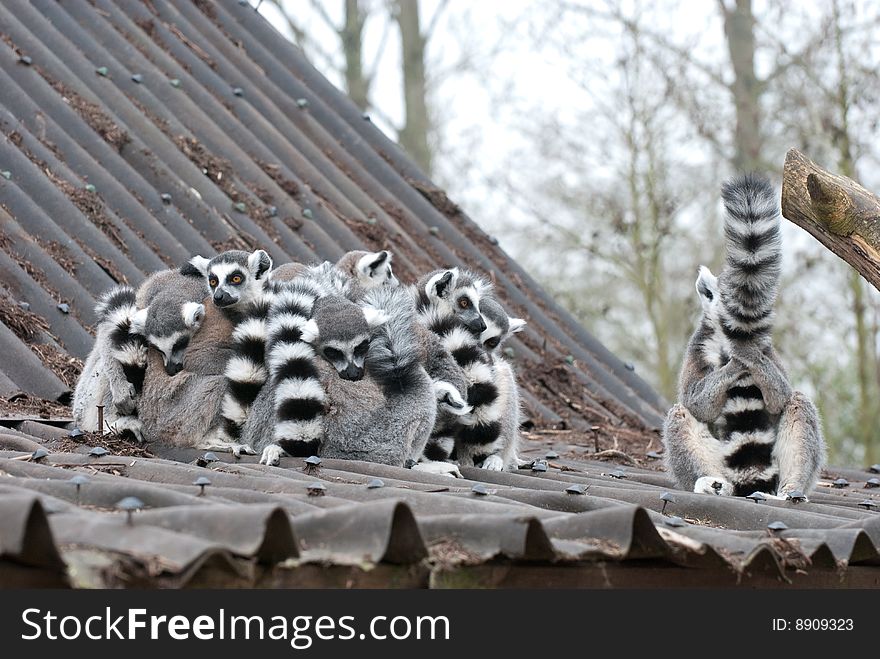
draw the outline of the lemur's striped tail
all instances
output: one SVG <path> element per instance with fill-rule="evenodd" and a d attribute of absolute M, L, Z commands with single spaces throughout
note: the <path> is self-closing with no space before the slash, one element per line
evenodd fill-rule
<path fill-rule="evenodd" d="M 223 432 L 227 440 L 233 442 L 239 439 L 250 408 L 268 377 L 266 364 L 267 319 L 273 297 L 271 291 L 265 291 L 250 304 L 243 317 L 235 326 L 232 336 L 232 355 L 226 365 L 225 372 L 227 387 L 222 403 L 221 412 L 223 419 Z"/>
<path fill-rule="evenodd" d="M 722 187 L 722 197 L 726 208 L 725 231 L 727 253 L 725 270 L 720 287 L 721 299 L 723 307 L 722 326 L 724 332 L 730 339 L 747 340 L 761 338 L 769 334 L 772 328 L 772 314 L 778 288 L 781 266 L 780 214 L 776 192 L 767 178 L 758 175 L 746 174 L 726 182 Z"/>
<path fill-rule="evenodd" d="M 267 360 L 275 391 L 274 405 L 276 422 L 274 434 L 275 443 L 288 454 L 295 457 L 306 457 L 317 453 L 323 436 L 323 423 L 325 396 L 316 363 L 317 357 L 311 345 L 302 338 L 308 330 L 306 324 L 311 316 L 315 300 L 322 294 L 322 289 L 313 282 L 296 279 L 279 288 L 272 306 L 267 327 L 268 335 Z"/>
<path fill-rule="evenodd" d="M 136 393 L 140 393 L 143 386 L 146 368 L 147 352 L 147 343 L 145 337 L 132 333 L 133 317 L 138 310 L 136 304 L 136 294 L 133 288 L 125 285 L 118 285 L 101 295 L 95 309 L 99 322 L 99 331 L 104 331 L 109 338 L 110 344 L 110 356 L 120 364 L 127 380 L 134 386 Z"/>

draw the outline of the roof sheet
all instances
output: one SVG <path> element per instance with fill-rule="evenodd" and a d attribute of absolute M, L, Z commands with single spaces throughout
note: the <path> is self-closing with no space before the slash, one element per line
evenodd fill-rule
<path fill-rule="evenodd" d="M 252 456 L 240 459 L 173 448 L 150 447 L 162 458 L 125 454 L 89 455 L 90 446 L 74 444 L 63 430 L 32 423 L 24 429 L 42 434 L 43 439 L 11 429 L 0 435 L 0 586 L 41 583 L 82 587 L 146 586 L 155 587 L 220 586 L 542 586 L 715 585 L 880 586 L 880 489 L 866 488 L 869 472 L 838 470 L 826 474 L 809 503 L 763 502 L 671 491 L 667 475 L 650 469 L 583 460 L 581 447 L 530 440 L 524 454 L 547 468 L 508 474 L 464 467 L 461 480 L 376 464 L 328 459 L 313 467 L 300 459 L 284 458 L 280 467 L 262 466 Z M 129 516 L 119 505 L 126 497 L 136 497 L 144 506 Z M 849 485 L 836 489 L 830 480 L 846 476 Z M 781 521 L 785 530 L 767 529 Z"/>
<path fill-rule="evenodd" d="M 0 246 L 0 394 L 7 398 L 18 389 L 40 399 L 66 401 L 79 362 L 90 350 L 94 298 L 117 281 L 137 283 L 147 274 L 199 253 L 206 255 L 231 247 L 266 247 L 277 263 L 334 258 L 355 248 L 392 249 L 398 275 L 405 281 L 435 267 L 464 264 L 489 274 L 512 313 L 529 319 L 528 329 L 513 343 L 531 421 L 538 427 L 587 431 L 604 449 L 630 441 L 634 450 L 645 451 L 660 424 L 665 402 L 627 366 L 602 346 L 530 278 L 341 93 L 325 79 L 255 11 L 238 3 L 128 2 L 59 3 L 41 0 L 13 7 L 0 6 L 0 86 L 5 90 L 0 102 Z M 42 325 L 33 334 L 22 330 L 22 302 Z"/>

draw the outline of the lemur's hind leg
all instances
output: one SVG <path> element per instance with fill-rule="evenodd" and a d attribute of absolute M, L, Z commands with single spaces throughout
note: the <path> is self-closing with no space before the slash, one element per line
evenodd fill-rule
<path fill-rule="evenodd" d="M 681 404 L 675 404 L 668 413 L 663 427 L 663 440 L 665 447 L 665 458 L 667 469 L 674 477 L 679 487 L 696 492 L 729 496 L 733 494 L 733 485 L 724 476 L 722 448 L 719 441 L 711 435 L 707 425 L 699 421 Z"/>
<path fill-rule="evenodd" d="M 776 442 L 773 452 L 773 458 L 779 469 L 779 481 L 778 494 L 783 496 L 798 490 L 808 495 L 815 486 L 821 469 L 825 463 L 826 453 L 818 411 L 810 400 L 803 393 L 795 391 L 783 410 L 779 423 Z"/>

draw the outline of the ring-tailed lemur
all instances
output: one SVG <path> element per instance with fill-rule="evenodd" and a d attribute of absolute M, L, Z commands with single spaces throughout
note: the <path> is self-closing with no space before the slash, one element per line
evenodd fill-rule
<path fill-rule="evenodd" d="M 335 291 L 352 298 L 361 297 L 365 291 L 377 286 L 398 284 L 391 271 L 391 252 L 372 253 L 355 251 L 348 253 L 334 266 L 327 262 L 317 266 L 304 266 L 300 264 L 286 264 L 265 276 L 260 272 L 252 274 L 252 282 L 261 281 L 260 289 L 252 291 L 248 302 L 240 303 L 237 323 L 233 334 L 234 354 L 227 366 L 228 390 L 224 397 L 223 406 L 224 423 L 218 430 L 218 440 L 241 446 L 240 437 L 251 406 L 268 378 L 266 363 L 267 319 L 273 301 L 280 291 L 287 290 L 288 298 L 291 293 L 283 284 L 299 277 L 302 285 L 307 280 L 323 288 L 314 294 L 329 294 Z M 204 267 L 210 282 L 211 272 L 218 284 L 224 274 L 236 285 L 235 278 L 245 276 L 238 270 L 230 270 L 228 274 L 220 271 L 212 262 Z M 265 265 L 268 254 L 257 258 L 256 252 L 248 257 L 248 267 L 254 262 Z M 298 294 L 308 297 L 309 291 L 299 290 Z M 230 257 L 228 252 L 223 259 L 228 262 Z M 241 263 L 242 254 L 235 256 Z"/>
<path fill-rule="evenodd" d="M 701 321 L 689 344 L 679 383 L 680 402 L 669 411 L 663 430 L 667 467 L 681 487 L 699 492 L 742 496 L 758 491 L 781 498 L 795 491 L 807 493 L 814 487 L 826 455 L 817 410 L 804 394 L 793 392 L 771 341 L 773 311 L 781 265 L 781 248 L 778 205 L 774 190 L 766 179 L 750 175 L 727 182 L 721 190 L 726 209 L 725 230 L 727 250 L 725 267 L 717 280 L 706 267 L 701 267 L 696 284 L 703 310 Z"/>
<path fill-rule="evenodd" d="M 95 308 L 98 319 L 95 343 L 85 363 L 75 389 L 72 404 L 74 421 L 80 429 L 91 432 L 104 432 L 113 431 L 130 434 L 136 439 L 141 440 L 140 425 L 136 416 L 136 409 L 143 382 L 147 356 L 147 343 L 143 336 L 131 333 L 132 319 L 137 311 L 135 291 L 130 286 L 120 285 L 103 294 Z M 98 405 L 104 408 L 104 428 L 98 428 Z"/>

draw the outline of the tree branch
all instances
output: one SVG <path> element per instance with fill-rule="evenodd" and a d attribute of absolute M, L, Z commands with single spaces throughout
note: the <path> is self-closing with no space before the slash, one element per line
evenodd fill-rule
<path fill-rule="evenodd" d="M 795 149 L 791 149 L 786 156 L 783 175 L 782 198 L 782 213 L 785 218 L 809 232 L 826 247 L 857 270 L 867 281 L 880 291 L 880 198 L 846 177 L 835 175 L 821 168 Z"/>

